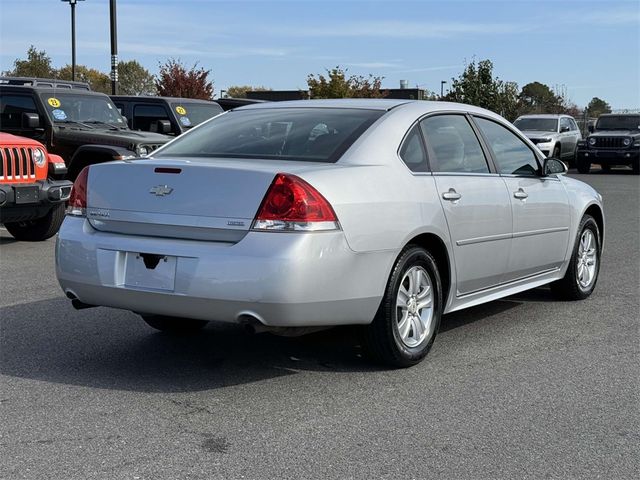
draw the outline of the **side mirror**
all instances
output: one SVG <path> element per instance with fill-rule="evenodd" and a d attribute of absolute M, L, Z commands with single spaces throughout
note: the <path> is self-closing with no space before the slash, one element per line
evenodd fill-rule
<path fill-rule="evenodd" d="M 22 112 L 22 129 L 35 129 L 40 127 L 40 122 L 39 115 L 34 113 Z"/>
<path fill-rule="evenodd" d="M 595 129 L 594 130 L 594 125 L 588 125 L 588 129 L 589 133 L 593 133 Z"/>
<path fill-rule="evenodd" d="M 158 125 L 159 129 L 159 133 L 166 134 L 170 133 L 171 131 L 171 124 L 169 120 L 159 120 Z"/>
<path fill-rule="evenodd" d="M 551 157 L 544 159 L 543 170 L 543 175 L 547 176 L 559 174 L 566 174 L 568 171 L 568 169 L 564 162 L 556 158 Z"/>
<path fill-rule="evenodd" d="M 157 133 L 164 134 L 169 134 L 171 131 L 171 124 L 169 120 L 158 120 L 154 122 L 153 122 L 151 130 Z"/>
<path fill-rule="evenodd" d="M 570 128 L 567 126 L 562 126 L 560 129 L 560 133 L 564 133 L 570 131 Z"/>

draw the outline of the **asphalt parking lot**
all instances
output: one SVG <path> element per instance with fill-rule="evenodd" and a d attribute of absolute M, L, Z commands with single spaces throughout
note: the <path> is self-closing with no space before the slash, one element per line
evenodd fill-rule
<path fill-rule="evenodd" d="M 346 327 L 296 339 L 246 334 L 236 326 L 210 325 L 200 336 L 173 338 L 153 331 L 132 313 L 104 308 L 75 311 L 62 294 L 55 279 L 53 261 L 54 240 L 36 244 L 16 242 L 0 228 L 0 479 L 272 479 L 327 478 L 353 479 L 498 478 L 636 478 L 640 469 L 640 260 L 640 178 L 621 171 L 611 174 L 572 175 L 595 186 L 604 195 L 607 235 L 600 279 L 594 295 L 584 302 L 555 302 L 544 288 L 446 316 L 433 349 L 425 362 L 408 370 L 383 370 L 362 360 L 356 336 Z"/>

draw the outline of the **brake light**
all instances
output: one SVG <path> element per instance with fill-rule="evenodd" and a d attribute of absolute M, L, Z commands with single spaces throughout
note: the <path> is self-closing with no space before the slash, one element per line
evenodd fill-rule
<path fill-rule="evenodd" d="M 89 165 L 80 172 L 73 185 L 67 207 L 67 214 L 75 216 L 86 216 L 87 198 L 87 188 L 89 168 Z"/>
<path fill-rule="evenodd" d="M 310 184 L 298 177 L 290 174 L 278 173 L 273 181 L 264 198 L 253 223 L 253 229 L 260 230 L 291 231 L 312 231 L 335 230 L 340 228 L 336 215 L 328 201 Z"/>

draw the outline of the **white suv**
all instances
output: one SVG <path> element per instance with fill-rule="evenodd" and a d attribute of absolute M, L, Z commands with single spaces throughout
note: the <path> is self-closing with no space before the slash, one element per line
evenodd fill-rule
<path fill-rule="evenodd" d="M 513 124 L 526 135 L 542 152 L 546 156 L 566 160 L 571 167 L 575 158 L 577 142 L 583 138 L 573 117 L 568 115 L 546 114 L 521 115 Z"/>

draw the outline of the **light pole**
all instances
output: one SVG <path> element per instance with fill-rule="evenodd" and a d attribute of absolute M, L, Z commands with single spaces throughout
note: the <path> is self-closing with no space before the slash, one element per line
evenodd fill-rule
<path fill-rule="evenodd" d="M 440 98 L 442 99 L 444 95 L 443 96 L 444 89 L 444 85 L 448 82 L 443 80 L 439 83 L 441 83 L 441 93 Z"/>
<path fill-rule="evenodd" d="M 111 87 L 112 95 L 116 95 L 118 88 L 118 63 L 117 40 L 117 23 L 116 4 L 116 0 L 110 0 L 110 25 L 111 47 Z"/>
<path fill-rule="evenodd" d="M 71 30 L 72 52 L 72 80 L 75 81 L 76 54 L 75 41 L 75 8 L 77 1 L 85 1 L 83 0 L 61 0 L 61 1 L 69 3 L 71 8 Z"/>

